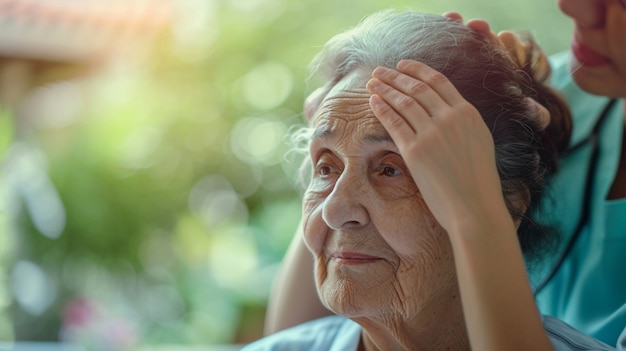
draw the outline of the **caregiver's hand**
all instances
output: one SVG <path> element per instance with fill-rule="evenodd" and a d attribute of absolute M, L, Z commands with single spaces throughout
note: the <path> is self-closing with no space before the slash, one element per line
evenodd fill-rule
<path fill-rule="evenodd" d="M 506 209 L 496 168 L 492 136 L 477 110 L 463 97 L 445 76 L 424 64 L 416 61 L 404 60 L 397 65 L 397 70 L 380 67 L 375 69 L 366 87 L 372 95 L 370 101 L 373 112 L 388 132 L 396 144 L 419 189 L 421 194 L 433 215 L 446 230 L 454 232 L 477 219 L 488 217 L 494 208 Z"/>
<path fill-rule="evenodd" d="M 482 19 L 471 19 L 464 24 L 479 34 L 480 33 L 493 43 L 497 45 L 507 52 L 511 58 L 517 62 L 517 64 L 522 66 L 527 62 L 531 62 L 527 56 L 532 53 L 527 50 L 525 45 L 514 32 L 505 30 L 497 33 L 493 32 L 488 22 Z M 537 110 L 537 116 L 540 124 L 544 129 L 550 124 L 550 114 L 547 108 L 528 96 L 527 103 Z M 536 69 L 535 72 L 543 72 L 547 75 L 535 78 L 539 80 L 545 80 L 550 71 L 549 67 L 549 62 L 544 53 L 534 52 L 538 56 L 530 58 L 531 60 L 546 67 L 544 70 Z M 464 19 L 460 13 L 453 11 L 442 14 L 443 16 L 463 24 Z"/>
<path fill-rule="evenodd" d="M 371 94 L 370 104 L 374 113 L 395 142 L 427 205 L 438 222 L 447 232 L 451 239 L 465 319 L 472 349 L 477 350 L 553 350 L 551 344 L 543 328 L 540 316 L 535 306 L 513 221 L 505 206 L 495 162 L 494 146 L 491 134 L 477 110 L 463 97 L 445 76 L 420 62 L 412 61 L 401 61 L 395 70 L 380 67 L 375 70 L 367 86 Z M 512 320 L 516 327 L 509 327 Z"/>

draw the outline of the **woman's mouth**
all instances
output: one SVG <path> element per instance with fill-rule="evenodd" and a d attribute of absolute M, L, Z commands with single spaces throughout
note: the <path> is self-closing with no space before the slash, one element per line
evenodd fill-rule
<path fill-rule="evenodd" d="M 571 44 L 571 50 L 574 56 L 579 63 L 584 66 L 591 67 L 597 67 L 606 65 L 611 62 L 608 58 L 600 54 L 589 47 L 579 39 L 575 34 Z"/>

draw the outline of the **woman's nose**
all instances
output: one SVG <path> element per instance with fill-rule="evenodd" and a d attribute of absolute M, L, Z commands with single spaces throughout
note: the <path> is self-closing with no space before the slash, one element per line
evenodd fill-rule
<path fill-rule="evenodd" d="M 352 176 L 344 171 L 336 182 L 332 191 L 324 201 L 322 216 L 328 227 L 335 230 L 344 229 L 355 229 L 368 224 L 370 220 L 365 201 L 368 195 L 364 181 Z"/>
<path fill-rule="evenodd" d="M 558 5 L 561 11 L 572 19 L 576 25 L 586 29 L 591 29 L 604 26 L 606 14 L 606 7 L 605 0 L 558 0 Z"/>

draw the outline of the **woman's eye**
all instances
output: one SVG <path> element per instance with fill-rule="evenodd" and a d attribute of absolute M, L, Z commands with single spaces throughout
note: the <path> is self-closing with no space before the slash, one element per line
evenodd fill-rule
<path fill-rule="evenodd" d="M 332 172 L 332 170 L 330 166 L 326 165 L 322 165 L 318 167 L 318 174 L 324 176 L 330 175 Z"/>
<path fill-rule="evenodd" d="M 385 176 L 389 177 L 393 177 L 398 175 L 401 173 L 399 169 L 395 167 L 387 165 L 386 166 L 382 166 L 381 173 Z"/>
<path fill-rule="evenodd" d="M 315 174 L 323 178 L 330 176 L 335 173 L 337 172 L 337 170 L 333 164 L 325 161 L 326 160 L 321 160 L 316 164 L 315 169 Z"/>

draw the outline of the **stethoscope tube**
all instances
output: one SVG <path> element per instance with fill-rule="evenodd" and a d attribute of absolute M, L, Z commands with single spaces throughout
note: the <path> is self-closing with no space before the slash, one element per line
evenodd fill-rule
<path fill-rule="evenodd" d="M 599 149 L 598 130 L 616 103 L 617 99 L 611 99 L 604 108 L 594 126 L 590 135 L 586 138 L 571 146 L 565 151 L 565 155 L 573 152 L 585 145 L 590 144 L 592 149 L 591 159 L 588 167 L 584 194 L 583 199 L 583 211 L 576 226 L 574 233 L 569 239 L 564 249 L 550 271 L 537 287 L 535 288 L 534 293 L 535 297 L 542 291 L 555 276 L 574 247 L 585 225 L 589 220 L 593 184 L 594 184 L 597 163 L 599 156 Z"/>

